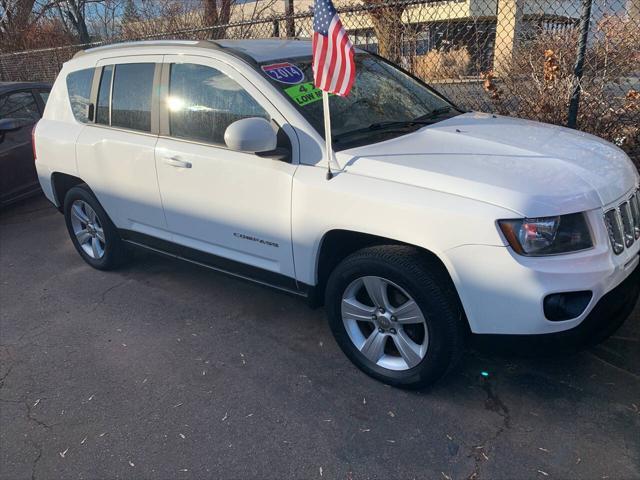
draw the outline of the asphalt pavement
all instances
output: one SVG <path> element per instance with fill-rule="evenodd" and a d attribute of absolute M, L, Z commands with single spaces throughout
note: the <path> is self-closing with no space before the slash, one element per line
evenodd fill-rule
<path fill-rule="evenodd" d="M 594 349 L 574 354 L 525 356 L 476 347 L 468 350 L 459 369 L 427 392 L 410 392 L 390 388 L 365 376 L 344 357 L 333 340 L 322 310 L 310 310 L 302 299 L 153 254 L 138 252 L 131 264 L 116 272 L 94 271 L 80 259 L 67 236 L 62 216 L 41 197 L 0 212 L 0 479 L 243 479 L 247 478 L 374 479 L 640 479 L 640 305 L 616 336 Z"/>

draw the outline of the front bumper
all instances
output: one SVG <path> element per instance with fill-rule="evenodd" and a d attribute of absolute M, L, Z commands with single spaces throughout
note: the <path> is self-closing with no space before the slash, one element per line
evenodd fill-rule
<path fill-rule="evenodd" d="M 594 345 L 603 341 L 616 332 L 624 322 L 632 313 L 640 296 L 640 265 L 639 263 L 629 277 L 611 291 L 604 295 L 583 321 L 577 326 L 569 330 L 553 334 L 541 335 L 547 337 L 578 346 L 585 346 Z"/>
<path fill-rule="evenodd" d="M 622 255 L 614 256 L 609 246 L 607 237 L 602 237 L 594 249 L 569 255 L 539 258 L 523 257 L 516 254 L 508 247 L 471 245 L 462 246 L 446 251 L 444 260 L 451 274 L 468 319 L 471 331 L 476 334 L 521 335 L 542 335 L 570 331 L 584 324 L 583 329 L 587 330 L 594 318 L 609 316 L 612 323 L 623 314 L 611 304 L 621 296 L 612 292 L 632 290 L 627 299 L 636 294 L 628 303 L 634 304 L 638 292 L 626 286 L 638 283 L 638 266 L 640 262 L 640 240 Z M 552 321 L 546 318 L 544 310 L 544 299 L 550 294 L 589 291 L 594 295 L 580 316 L 566 321 Z"/>
<path fill-rule="evenodd" d="M 640 265 L 638 265 L 630 276 L 619 285 L 603 297 L 580 324 L 572 329 L 555 333 L 535 335 L 474 335 L 474 343 L 476 347 L 504 353 L 541 356 L 552 355 L 561 352 L 571 352 L 595 345 L 605 340 L 619 329 L 633 311 L 640 295 Z"/>

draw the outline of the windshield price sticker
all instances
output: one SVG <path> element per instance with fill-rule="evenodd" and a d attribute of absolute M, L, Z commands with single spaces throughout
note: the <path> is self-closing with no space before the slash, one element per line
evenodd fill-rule
<path fill-rule="evenodd" d="M 276 64 L 268 65 L 261 67 L 264 73 L 272 79 L 281 83 L 292 85 L 298 84 L 304 81 L 304 72 L 298 67 L 289 63 L 280 63 Z"/>
<path fill-rule="evenodd" d="M 310 82 L 287 88 L 284 90 L 290 98 L 294 100 L 299 106 L 304 106 L 313 103 L 322 99 L 322 91 L 314 86 L 313 82 Z M 329 95 L 333 97 L 333 94 Z"/>

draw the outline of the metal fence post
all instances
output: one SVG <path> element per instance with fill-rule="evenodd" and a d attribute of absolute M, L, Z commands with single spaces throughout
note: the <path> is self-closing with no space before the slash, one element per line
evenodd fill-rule
<path fill-rule="evenodd" d="M 582 0 L 582 9 L 579 26 L 579 36 L 576 57 L 576 62 L 574 68 L 574 79 L 575 85 L 571 96 L 568 113 L 567 127 L 571 128 L 576 128 L 577 124 L 577 117 L 579 108 L 581 89 L 581 80 L 583 75 L 585 56 L 588 40 L 592 3 L 593 0 Z"/>
<path fill-rule="evenodd" d="M 291 38 L 296 36 L 295 28 L 294 7 L 294 0 L 285 0 L 285 15 L 287 16 L 286 25 L 286 36 Z"/>

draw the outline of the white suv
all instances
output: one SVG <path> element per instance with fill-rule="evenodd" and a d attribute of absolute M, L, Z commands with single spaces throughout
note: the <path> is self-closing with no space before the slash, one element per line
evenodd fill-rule
<path fill-rule="evenodd" d="M 614 331 L 631 312 L 639 293 L 640 214 L 637 171 L 623 151 L 596 137 L 565 128 L 482 113 L 464 113 L 425 84 L 382 59 L 360 50 L 356 53 L 357 79 L 349 97 L 331 97 L 333 145 L 337 153 L 333 179 L 327 180 L 321 94 L 312 84 L 311 45 L 308 41 L 242 40 L 234 41 L 166 41 L 131 43 L 86 50 L 65 64 L 54 85 L 46 110 L 34 133 L 39 178 L 46 196 L 64 213 L 71 240 L 84 260 L 96 269 L 112 269 L 125 258 L 125 244 L 134 244 L 297 294 L 326 307 L 332 331 L 345 354 L 367 374 L 395 386 L 422 387 L 443 376 L 461 355 L 467 333 L 563 337 L 582 342 L 601 340 Z"/>

